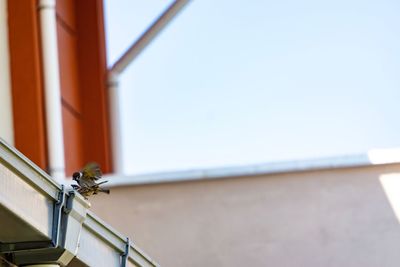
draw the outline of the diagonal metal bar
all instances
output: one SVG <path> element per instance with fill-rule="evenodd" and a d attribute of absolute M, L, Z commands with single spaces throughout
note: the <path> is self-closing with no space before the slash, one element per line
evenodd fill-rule
<path fill-rule="evenodd" d="M 162 13 L 138 39 L 130 47 L 113 65 L 109 70 L 109 74 L 117 75 L 123 72 L 126 67 L 142 52 L 147 46 L 167 25 L 189 2 L 191 0 L 176 0 Z"/>

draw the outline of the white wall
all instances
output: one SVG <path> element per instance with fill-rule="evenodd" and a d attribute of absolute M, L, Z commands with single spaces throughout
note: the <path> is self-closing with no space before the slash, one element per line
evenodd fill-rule
<path fill-rule="evenodd" d="M 13 146 L 14 142 L 13 119 L 12 109 L 11 88 L 9 61 L 8 31 L 7 10 L 7 0 L 0 0 L 0 137 Z"/>

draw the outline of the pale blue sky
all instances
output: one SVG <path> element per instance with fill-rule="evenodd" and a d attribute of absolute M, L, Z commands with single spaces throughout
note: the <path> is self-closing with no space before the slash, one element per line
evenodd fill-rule
<path fill-rule="evenodd" d="M 311 1 L 232 1 L 194 0 L 178 16 L 135 61 L 121 77 L 124 156 L 127 174 L 249 164 L 361 153 L 373 148 L 400 147 L 400 74 L 400 3 L 396 1 Z M 171 1 L 106 0 L 107 39 L 109 64 L 113 63 L 129 46 L 147 26 Z"/>

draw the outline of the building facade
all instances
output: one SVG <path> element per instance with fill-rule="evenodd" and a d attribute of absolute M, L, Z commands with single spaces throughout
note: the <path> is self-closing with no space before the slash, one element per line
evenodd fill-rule
<path fill-rule="evenodd" d="M 69 266 L 118 266 L 128 257 L 128 266 L 158 266 L 137 248 L 136 244 L 150 253 L 163 266 L 365 266 L 398 266 L 400 262 L 398 250 L 400 246 L 399 208 L 400 200 L 400 154 L 397 150 L 354 156 L 242 167 L 130 176 L 113 173 L 111 129 L 105 44 L 103 4 L 101 0 L 0 0 L 0 137 L 5 141 L 0 142 L 0 214 L 8 214 L 0 223 L 0 267 L 3 260 L 17 264 L 33 264 L 36 255 L 14 251 L 15 239 L 33 241 L 47 242 L 53 237 L 54 213 L 60 194 L 64 196 L 63 187 L 52 180 L 48 174 L 61 162 L 64 179 L 90 161 L 98 162 L 109 180 L 112 194 L 92 198 L 90 210 L 86 202 L 72 191 L 66 193 L 65 197 L 82 205 L 81 216 L 71 219 L 70 212 L 63 212 L 59 219 L 76 221 L 83 242 L 71 242 L 71 249 L 66 249 L 71 261 L 57 260 L 55 264 L 65 263 Z M 28 203 L 38 203 L 44 214 L 27 209 L 16 193 L 21 188 L 27 192 Z M 54 157 L 53 134 L 53 129 L 60 129 L 62 150 L 61 157 Z M 153 32 L 144 36 L 144 41 L 152 39 L 162 26 L 154 23 Z M 61 116 L 54 120 L 48 119 L 58 111 L 49 107 L 52 103 L 59 107 Z M 132 246 L 114 227 L 134 238 Z M 12 224 L 15 232 L 27 234 L 10 236 L 7 231 Z M 48 101 L 49 94 L 59 88 L 55 101 Z M 54 257 L 65 252 L 46 247 Z M 53 28 L 43 21 L 53 14 Z M 54 37 L 53 46 L 48 46 L 45 36 Z M 99 253 L 90 251 L 91 244 L 96 244 Z M 171 6 L 170 11 L 177 13 L 181 6 Z M 124 59 L 118 67 L 123 70 L 128 64 Z M 49 59 L 46 54 L 55 51 L 57 56 Z M 64 210 L 70 211 L 71 206 L 62 206 Z M 98 253 L 107 259 L 101 262 Z M 63 234 L 66 241 L 72 235 Z M 48 76 L 53 68 L 55 76 Z M 105 221 L 100 220 L 95 214 L 100 215 Z"/>

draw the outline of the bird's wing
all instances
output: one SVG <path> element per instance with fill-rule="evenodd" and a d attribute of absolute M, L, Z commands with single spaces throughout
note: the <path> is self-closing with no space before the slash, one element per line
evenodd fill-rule
<path fill-rule="evenodd" d="M 89 177 L 94 180 L 97 180 L 101 178 L 102 174 L 100 167 L 97 163 L 93 162 L 89 163 L 82 169 L 83 176 L 85 177 Z"/>

